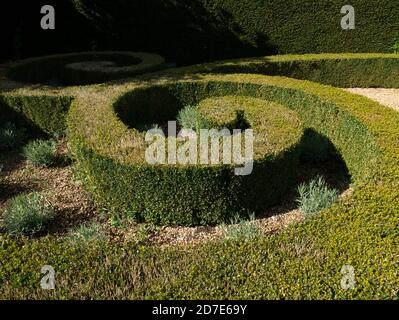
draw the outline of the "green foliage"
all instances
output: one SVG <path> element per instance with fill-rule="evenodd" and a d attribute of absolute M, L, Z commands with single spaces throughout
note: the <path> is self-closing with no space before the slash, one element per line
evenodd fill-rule
<path fill-rule="evenodd" d="M 300 211 L 306 216 L 311 216 L 317 213 L 330 207 L 337 200 L 338 196 L 338 190 L 334 189 L 330 189 L 323 177 L 319 176 L 313 179 L 307 184 L 303 183 L 298 186 L 299 197 L 297 200 L 299 207 Z"/>
<path fill-rule="evenodd" d="M 20 127 L 26 127 L 32 133 L 37 133 L 44 132 L 54 137 L 63 135 L 66 127 L 66 119 L 68 111 L 73 100 L 72 96 L 65 96 L 63 95 L 57 96 L 52 93 L 47 95 L 15 94 L 0 94 L 0 120 L 14 122 Z"/>
<path fill-rule="evenodd" d="M 202 114 L 220 127 L 237 121 L 236 107 L 248 113 L 248 122 L 259 135 L 254 146 L 254 160 L 252 173 L 246 176 L 239 176 L 234 173 L 235 166 L 231 164 L 207 165 L 178 165 L 152 166 L 147 163 L 144 157 L 146 148 L 142 133 L 132 130 L 128 133 L 132 136 L 119 137 L 123 141 L 130 141 L 134 148 L 121 151 L 112 141 L 119 133 L 120 120 L 107 123 L 115 135 L 106 133 L 99 136 L 97 142 L 106 145 L 107 157 L 85 147 L 84 141 L 71 140 L 77 160 L 77 167 L 90 177 L 85 185 L 94 195 L 97 201 L 117 215 L 128 213 L 137 220 L 144 221 L 159 225 L 213 225 L 227 221 L 235 214 L 245 214 L 253 211 L 262 210 L 279 202 L 287 189 L 294 184 L 296 168 L 299 160 L 302 125 L 294 112 L 277 103 L 271 103 L 263 100 L 237 96 L 221 97 L 220 104 L 226 102 L 224 111 L 228 120 L 211 118 L 217 104 L 210 98 L 234 91 L 235 85 L 222 82 L 171 82 L 165 85 L 156 85 L 134 90 L 126 90 L 110 104 L 129 127 L 137 127 L 137 123 L 151 123 L 155 121 L 166 121 L 179 111 L 179 107 L 209 98 L 209 103 L 199 107 Z M 71 135 L 75 137 L 82 127 L 77 128 L 74 119 L 81 122 L 81 116 L 71 114 L 70 129 Z M 123 164 L 112 159 L 115 154 L 120 154 Z M 263 132 L 267 137 L 268 141 L 261 140 Z"/>
<path fill-rule="evenodd" d="M 391 50 L 394 52 L 392 53 L 398 54 L 399 52 L 399 34 L 397 34 L 395 38 L 395 40 L 393 46 L 392 45 Z"/>
<path fill-rule="evenodd" d="M 107 236 L 102 229 L 101 225 L 98 223 L 92 223 L 88 224 L 83 224 L 71 231 L 67 238 L 67 240 L 74 244 L 83 244 L 87 245 L 88 242 L 93 243 L 103 243 L 108 240 Z"/>
<path fill-rule="evenodd" d="M 211 121 L 210 121 L 201 114 L 198 110 L 196 106 L 187 106 L 180 110 L 177 117 L 178 122 L 182 128 L 195 130 L 198 132 L 202 129 L 210 129 L 214 128 L 214 126 Z"/>
<path fill-rule="evenodd" d="M 9 207 L 3 213 L 3 223 L 5 228 L 8 233 L 15 236 L 32 235 L 44 230 L 47 224 L 54 216 L 54 212 L 51 206 L 47 204 L 45 198 L 41 195 L 37 193 L 33 193 L 31 194 L 22 194 L 12 199 Z"/>
<path fill-rule="evenodd" d="M 205 98 L 223 95 L 244 95 L 273 101 L 284 105 L 297 112 L 305 127 L 313 129 L 330 140 L 347 165 L 354 183 L 353 191 L 334 206 L 279 233 L 251 241 L 233 241 L 213 242 L 196 246 L 160 248 L 111 244 L 75 248 L 50 236 L 32 240 L 11 238 L 4 234 L 0 235 L 0 298 L 44 299 L 276 299 L 397 299 L 399 284 L 398 259 L 398 211 L 399 151 L 397 144 L 399 133 L 399 114 L 368 99 L 333 88 L 309 82 L 279 77 L 244 75 L 205 76 L 197 74 L 192 77 L 202 85 L 191 82 L 155 90 L 144 98 L 160 107 L 150 111 L 133 110 L 131 117 L 155 119 L 156 114 L 173 118 L 184 105 L 196 105 Z M 77 158 L 80 172 L 87 177 L 87 185 L 99 202 L 114 203 L 105 190 L 127 190 L 124 203 L 120 196 L 116 202 L 127 208 L 135 194 L 126 187 L 140 179 L 146 168 L 132 172 L 129 160 L 134 155 L 136 144 L 127 144 L 137 137 L 135 130 L 129 130 L 116 116 L 113 103 L 121 93 L 135 89 L 137 84 L 126 84 L 115 86 L 95 87 L 96 92 L 74 103 L 69 113 L 69 139 Z M 338 85 L 344 86 L 352 84 L 398 87 L 398 59 L 393 56 L 362 55 L 326 55 L 301 57 L 307 62 L 299 63 L 306 67 L 289 75 L 327 83 L 334 81 Z M 162 81 L 170 75 L 175 81 L 181 77 L 186 82 L 190 72 L 202 73 L 218 71 L 233 72 L 266 73 L 269 67 L 265 60 L 286 60 L 281 64 L 297 66 L 301 58 L 292 56 L 198 66 L 161 73 Z M 47 264 L 53 265 L 60 280 L 55 291 L 49 292 L 40 288 L 40 268 Z M 340 284 L 343 276 L 340 272 L 343 265 L 352 265 L 355 270 L 355 289 L 343 290 Z M 147 188 L 157 194 L 156 184 L 163 180 L 163 174 L 152 168 L 158 175 Z M 199 197 L 218 203 L 204 191 Z M 127 183 L 120 188 L 115 186 L 116 179 L 122 182 L 122 176 Z M 161 197 L 156 200 L 173 203 L 174 199 Z M 201 208 L 195 197 L 186 199 Z M 139 199 L 144 201 L 148 199 L 143 193 Z M 133 210 L 140 212 L 141 208 L 138 204 Z M 176 191 L 169 188 L 169 197 Z M 187 194 L 177 194 L 183 199 Z"/>
<path fill-rule="evenodd" d="M 11 79 L 25 83 L 44 83 L 50 85 L 83 85 L 106 82 L 112 80 L 131 77 L 143 73 L 157 70 L 162 68 L 164 64 L 164 59 L 158 55 L 149 53 L 109 52 L 82 52 L 80 53 L 74 53 L 33 58 L 20 61 L 11 64 L 7 66 L 7 76 Z"/>
<path fill-rule="evenodd" d="M 374 136 L 363 122 L 364 116 L 359 115 L 359 105 L 370 103 L 355 101 L 349 95 L 319 86 L 306 85 L 295 80 L 248 75 L 202 76 L 197 73 L 197 81 L 172 81 L 163 85 L 149 84 L 137 88 L 133 85 L 122 86 L 117 95 L 107 94 L 110 100 L 97 104 L 97 111 L 85 120 L 86 104 L 75 105 L 70 115 L 71 143 L 75 151 L 78 167 L 89 177 L 87 187 L 94 195 L 97 201 L 115 213 L 131 212 L 138 219 L 158 224 L 199 225 L 221 223 L 236 213 L 241 214 L 258 210 L 277 203 L 295 178 L 295 168 L 300 150 L 298 141 L 288 140 L 293 147 L 289 147 L 284 138 L 290 132 L 287 119 L 274 131 L 283 133 L 279 138 L 276 134 L 276 143 L 264 144 L 260 147 L 271 145 L 273 153 L 278 155 L 262 157 L 255 161 L 253 173 L 247 177 L 233 177 L 231 168 L 223 166 L 217 167 L 148 166 L 145 162 L 143 136 L 135 131 L 127 131 L 120 120 L 130 127 L 135 127 L 137 123 L 148 123 L 165 121 L 173 118 L 183 106 L 196 105 L 207 99 L 230 95 L 251 97 L 285 106 L 298 113 L 305 127 L 314 129 L 336 146 L 338 152 L 347 165 L 353 180 L 360 184 L 374 174 L 379 155 L 379 149 Z M 378 59 L 372 55 L 336 56 L 323 55 L 311 57 L 292 57 L 293 61 L 303 61 L 309 64 L 313 61 L 322 64 L 324 56 L 327 64 L 331 59 L 356 60 Z M 198 73 L 220 71 L 224 63 L 180 69 L 173 73 L 174 78 L 178 77 L 179 72 L 183 75 L 190 71 Z M 247 71 L 255 72 L 271 60 L 255 59 L 254 63 L 248 62 Z M 258 125 L 263 123 L 258 119 L 266 119 L 268 113 L 262 111 L 252 118 Z M 229 71 L 235 72 L 234 66 L 245 69 L 247 61 L 229 64 Z M 290 57 L 276 57 L 272 60 L 290 64 Z M 131 147 L 120 148 L 120 141 L 131 141 Z M 392 63 L 390 56 L 385 59 L 379 55 L 381 62 Z M 101 130 L 91 129 L 92 124 L 101 124 Z M 210 117 L 215 109 L 210 108 L 211 112 L 205 116 Z M 100 156 L 95 150 L 102 150 Z M 273 123 L 272 119 L 265 128 Z M 399 60 L 392 59 L 399 65 Z M 120 118 L 115 117 L 114 110 Z M 297 124 L 292 127 L 301 127 Z"/>
<path fill-rule="evenodd" d="M 25 135 L 23 130 L 17 128 L 15 124 L 13 123 L 8 122 L 0 126 L 0 150 L 11 151 L 9 150 L 14 150 L 18 148 L 22 145 L 25 138 Z"/>
<path fill-rule="evenodd" d="M 28 161 L 33 165 L 39 167 L 47 167 L 51 166 L 55 164 L 57 160 L 56 149 L 56 142 L 52 140 L 45 141 L 43 140 L 34 140 L 27 144 L 23 149 L 23 154 Z"/>
<path fill-rule="evenodd" d="M 96 27 L 100 29 L 102 38 L 106 35 L 120 46 L 125 46 L 134 37 L 135 43 L 156 44 L 156 49 L 181 63 L 190 64 L 207 61 L 254 56 L 265 56 L 270 54 L 336 52 L 389 52 L 395 34 L 399 28 L 399 4 L 390 0 L 353 0 L 350 4 L 354 6 L 356 15 L 356 29 L 348 31 L 340 28 L 340 21 L 344 16 L 340 10 L 345 3 L 340 0 L 319 1 L 297 0 L 269 0 L 265 1 L 255 0 L 236 0 L 154 1 L 149 4 L 141 4 L 127 0 L 119 1 L 117 8 L 104 1 L 95 4 L 87 0 L 78 0 L 73 2 L 89 23 L 96 20 Z M 138 26 L 139 20 L 156 22 Z M 133 13 L 127 18 L 125 12 Z M 110 28 L 110 20 L 114 22 Z M 117 23 L 124 20 L 123 24 Z M 115 38 L 116 33 L 119 37 Z"/>
<path fill-rule="evenodd" d="M 338 87 L 361 87 L 368 88 L 372 87 L 391 88 L 397 88 L 399 81 L 399 57 L 395 54 L 347 54 L 338 54 L 330 53 L 325 54 L 285 55 L 245 59 L 237 63 L 238 61 L 222 62 L 201 66 L 188 67 L 186 71 L 190 72 L 235 73 L 248 73 L 269 75 L 284 76 L 304 80 L 308 80 Z M 176 70 L 176 72 L 181 72 L 181 70 Z"/>
<path fill-rule="evenodd" d="M 260 227 L 256 224 L 255 217 L 255 213 L 249 215 L 249 219 L 244 219 L 237 215 L 232 219 L 230 221 L 230 225 L 224 225 L 223 230 L 226 238 L 230 240 L 241 241 L 249 241 L 257 239 L 261 236 L 262 232 Z"/>

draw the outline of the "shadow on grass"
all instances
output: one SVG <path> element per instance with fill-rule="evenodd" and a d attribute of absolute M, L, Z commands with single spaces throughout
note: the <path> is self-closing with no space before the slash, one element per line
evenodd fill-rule
<path fill-rule="evenodd" d="M 330 187 L 338 190 L 340 194 L 349 189 L 351 178 L 347 167 L 344 161 L 334 146 L 328 138 L 311 129 L 307 129 L 301 143 L 301 153 L 296 182 L 289 190 L 280 204 L 272 208 L 265 210 L 265 213 L 261 213 L 256 217 L 262 218 L 280 215 L 288 212 L 297 209 L 298 205 L 296 201 L 298 196 L 297 187 L 303 183 L 307 183 L 314 178 L 318 176 L 322 176 Z"/>

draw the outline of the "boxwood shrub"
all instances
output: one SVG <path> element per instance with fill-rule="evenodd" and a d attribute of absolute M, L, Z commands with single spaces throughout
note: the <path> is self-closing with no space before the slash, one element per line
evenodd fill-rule
<path fill-rule="evenodd" d="M 246 242 L 215 242 L 184 248 L 142 248 L 123 245 L 89 246 L 83 250 L 72 248 L 51 237 L 30 241 L 23 239 L 11 239 L 5 235 L 0 235 L 0 281 L 0 297 L 25 298 L 84 298 L 222 299 L 397 299 L 399 284 L 397 252 L 398 245 L 399 197 L 399 151 L 397 144 L 399 133 L 399 114 L 369 99 L 316 83 L 286 78 L 255 75 L 200 75 L 213 70 L 213 65 L 191 67 L 195 75 L 188 76 L 190 70 L 186 69 L 142 77 L 162 86 L 168 79 L 173 83 L 192 82 L 194 92 L 196 81 L 204 86 L 217 86 L 233 88 L 226 95 L 249 96 L 281 104 L 297 112 L 305 128 L 309 128 L 329 138 L 346 163 L 354 183 L 352 192 L 332 207 L 316 216 L 288 228 L 281 233 Z M 79 168 L 88 174 L 89 185 L 97 186 L 89 166 L 84 166 L 92 159 L 97 162 L 97 167 L 106 172 L 108 166 L 129 165 L 127 155 L 134 153 L 135 145 L 130 138 L 135 129 L 129 129 L 118 117 L 113 106 L 115 99 L 144 86 L 138 82 L 105 88 L 97 86 L 87 89 L 84 94 L 76 88 L 68 118 L 68 137 L 79 159 Z M 40 268 L 48 263 L 57 270 L 57 290 L 51 292 L 40 290 Z M 343 265 L 352 265 L 355 271 L 355 288 L 347 291 L 341 287 Z M 237 61 L 217 64 L 233 71 L 233 67 L 245 69 L 248 61 Z M 386 74 L 386 86 L 399 87 L 394 70 Z M 364 84 L 362 71 L 358 67 L 356 74 L 350 74 L 358 85 Z M 393 63 L 392 56 L 381 56 L 377 58 Z M 344 86 L 347 80 L 336 78 L 336 85 Z M 373 76 L 382 79 L 384 74 L 378 75 L 380 69 L 376 69 Z M 141 179 L 133 175 L 126 180 Z M 154 101 L 163 97 L 154 95 Z M 349 59 L 347 55 L 336 59 Z M 374 82 L 384 87 L 384 82 Z M 334 77 L 326 74 L 326 79 Z M 58 94 L 66 94 L 61 89 Z"/>
<path fill-rule="evenodd" d="M 217 62 L 210 64 L 184 68 L 180 69 L 176 69 L 172 72 L 180 73 L 185 70 L 188 73 L 196 72 L 201 73 L 207 72 L 218 73 L 245 73 L 284 76 L 321 83 L 338 87 L 372 87 L 397 88 L 399 81 L 399 54 L 355 53 L 338 54 L 330 53 L 324 54 L 284 55 L 263 57 Z"/>
<path fill-rule="evenodd" d="M 88 177 L 88 187 L 102 204 L 108 206 L 112 211 L 132 215 L 136 218 L 159 224 L 190 225 L 204 225 L 215 224 L 227 221 L 236 214 L 246 215 L 250 212 L 262 210 L 280 201 L 286 190 L 293 184 L 299 157 L 299 146 L 303 132 L 301 124 L 294 112 L 280 105 L 263 100 L 243 97 L 226 97 L 224 101 L 230 110 L 226 109 L 225 120 L 211 118 L 218 127 L 229 126 L 229 114 L 239 108 L 248 113 L 248 121 L 254 131 L 255 138 L 253 171 L 250 175 L 240 176 L 234 174 L 235 165 L 150 165 L 145 160 L 145 145 L 144 134 L 135 129 L 128 130 L 122 140 L 127 142 L 125 147 L 117 146 L 120 142 L 106 132 L 101 133 L 95 144 L 99 146 L 107 146 L 104 154 L 87 145 L 86 141 L 78 136 L 79 130 L 71 123 L 70 131 L 78 163 Z M 109 108 L 114 108 L 119 116 L 109 120 L 109 126 L 123 126 L 122 121 L 131 128 L 140 123 L 173 120 L 179 109 L 186 105 L 195 104 L 205 98 L 235 91 L 235 85 L 227 82 L 216 82 L 199 81 L 195 82 L 171 82 L 163 85 L 142 87 L 135 90 L 128 90 L 114 101 L 110 100 Z M 215 110 L 204 105 L 199 109 L 209 116 Z M 114 149 L 120 156 L 118 161 L 112 156 L 113 146 L 119 150 Z"/>
<path fill-rule="evenodd" d="M 18 127 L 29 128 L 31 132 L 43 132 L 53 136 L 65 135 L 67 113 L 74 97 L 69 96 L 49 94 L 29 94 L 27 95 L 19 93 L 0 94 L 0 123 L 9 122 L 16 123 Z"/>
<path fill-rule="evenodd" d="M 89 98 L 91 109 L 95 105 L 96 110 L 86 122 L 84 113 L 88 106 L 78 101 L 72 105 L 69 120 L 70 143 L 74 148 L 78 165 L 88 178 L 87 185 L 100 203 L 108 205 L 112 211 L 130 214 L 137 218 L 163 224 L 212 224 L 222 221 L 224 217 L 235 213 L 248 214 L 241 209 L 261 210 L 256 197 L 258 188 L 276 191 L 271 199 L 265 198 L 264 203 L 275 204 L 286 189 L 281 186 L 289 186 L 295 175 L 295 165 L 291 167 L 293 171 L 286 169 L 298 160 L 297 148 L 290 148 L 287 156 L 277 154 L 272 167 L 266 166 L 258 172 L 256 165 L 254 172 L 248 178 L 236 177 L 232 179 L 232 170 L 223 166 L 211 167 L 190 166 L 182 168 L 174 166 L 167 168 L 147 165 L 144 160 L 145 146 L 143 134 L 133 128 L 136 123 L 163 121 L 176 115 L 179 107 L 200 103 L 203 99 L 234 94 L 255 98 L 283 105 L 297 112 L 306 128 L 311 128 L 330 139 L 346 163 L 354 183 L 361 184 L 374 176 L 380 152 L 376 139 L 359 118 L 333 97 L 320 97 L 316 90 L 307 92 L 302 89 L 302 82 L 293 82 L 289 79 L 240 74 L 236 75 L 220 75 L 196 76 L 197 80 L 174 81 L 157 85 L 129 84 L 113 87 L 111 92 L 101 95 L 101 103 Z M 269 172 L 275 172 L 272 179 Z M 253 182 L 259 175 L 260 179 Z"/>
<path fill-rule="evenodd" d="M 5 71 L 7 77 L 12 80 L 25 83 L 41 83 L 53 85 L 81 85 L 106 82 L 112 80 L 130 77 L 162 68 L 164 64 L 164 59 L 158 55 L 150 53 L 136 52 L 111 52 L 86 52 L 47 56 L 28 59 L 12 63 L 6 66 Z"/>

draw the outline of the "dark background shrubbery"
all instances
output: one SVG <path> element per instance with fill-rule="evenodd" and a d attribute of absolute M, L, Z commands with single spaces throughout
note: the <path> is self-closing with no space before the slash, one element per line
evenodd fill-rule
<path fill-rule="evenodd" d="M 0 13 L 0 21 L 2 48 L 0 52 L 0 61 L 3 60 L 17 59 L 48 54 L 78 51 L 88 49 L 90 44 L 88 40 L 94 36 L 89 25 L 82 16 L 74 8 L 72 1 L 68 0 L 15 0 L 2 3 Z M 41 7 L 46 4 L 50 4 L 54 6 L 56 13 L 56 30 L 42 30 L 40 26 L 40 22 L 42 15 L 40 12 Z"/>
<path fill-rule="evenodd" d="M 340 28 L 340 8 L 347 3 L 341 0 L 308 1 L 304 0 L 134 0 L 32 0 L 28 1 L 16 0 L 2 6 L 1 14 L 2 50 L 0 60 L 22 58 L 46 54 L 88 50 L 124 50 L 156 52 L 163 55 L 170 61 L 185 64 L 237 57 L 267 55 L 275 53 L 338 52 L 383 52 L 389 50 L 399 29 L 399 2 L 390 0 L 354 0 L 350 3 L 356 8 L 356 30 L 345 31 Z M 40 29 L 40 6 L 51 3 L 56 8 L 56 31 Z"/>

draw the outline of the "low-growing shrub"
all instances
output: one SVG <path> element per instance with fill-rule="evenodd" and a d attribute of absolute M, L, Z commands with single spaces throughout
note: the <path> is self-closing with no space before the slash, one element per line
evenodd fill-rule
<path fill-rule="evenodd" d="M 20 147 L 24 141 L 25 135 L 23 130 L 17 128 L 15 124 L 8 122 L 1 126 L 0 127 L 0 150 L 5 150 L 7 151 L 14 150 Z"/>
<path fill-rule="evenodd" d="M 42 140 L 36 140 L 31 142 L 23 148 L 23 153 L 25 157 L 32 165 L 40 167 L 48 167 L 55 164 L 57 159 L 56 152 L 56 145 L 55 141 L 50 140 L 46 141 Z"/>
<path fill-rule="evenodd" d="M 72 96 L 64 95 L 55 95 L 55 93 L 35 95 L 21 95 L 10 93 L 2 93 L 0 96 L 0 121 L 16 123 L 17 127 L 26 128 L 29 133 L 38 134 L 45 133 L 55 138 L 65 135 L 66 120 L 67 114 L 74 99 Z"/>
<path fill-rule="evenodd" d="M 120 95 L 113 98 L 110 94 L 110 102 L 120 119 L 111 119 L 102 129 L 101 137 L 92 140 L 104 145 L 104 153 L 100 154 L 88 147 L 85 140 L 77 137 L 82 127 L 75 120 L 75 112 L 70 117 L 70 144 L 80 170 L 84 170 L 90 178 L 86 180 L 86 188 L 93 192 L 96 201 L 111 211 L 113 215 L 120 215 L 126 212 L 137 220 L 148 222 L 158 225 L 178 225 L 182 226 L 207 225 L 216 225 L 227 221 L 237 213 L 241 215 L 259 211 L 278 203 L 288 188 L 295 183 L 296 170 L 299 160 L 300 144 L 303 128 L 295 112 L 278 103 L 245 96 L 221 96 L 226 93 L 230 94 L 237 86 L 228 82 L 170 82 L 164 85 L 156 85 L 138 89 L 120 91 Z M 233 123 L 241 122 L 244 116 L 255 133 L 253 144 L 253 161 L 250 175 L 236 175 L 235 169 L 243 167 L 243 163 L 223 163 L 221 148 L 219 154 L 219 162 L 206 164 L 194 163 L 170 163 L 155 165 L 148 163 L 145 156 L 148 143 L 145 140 L 145 135 L 137 130 L 137 124 L 158 122 L 162 123 L 176 117 L 180 109 L 188 105 L 198 105 L 198 112 L 213 123 L 219 128 L 228 127 Z M 136 129 L 120 132 L 121 125 Z M 224 105 L 223 110 L 216 111 L 218 105 Z M 120 156 L 116 162 L 113 158 L 117 152 Z M 109 135 L 106 131 L 112 127 L 113 134 Z M 183 143 L 178 141 L 177 146 L 179 150 Z M 219 145 L 224 139 L 219 136 Z M 124 149 L 119 154 L 119 145 Z M 113 140 L 118 135 L 118 142 Z M 85 119 L 78 115 L 80 121 Z M 223 151 L 223 157 L 228 153 Z"/>
<path fill-rule="evenodd" d="M 199 65 L 191 67 L 186 67 L 186 72 L 205 73 L 232 73 L 261 74 L 271 76 L 283 76 L 303 80 L 307 80 L 342 88 L 345 87 L 356 87 L 369 88 L 373 87 L 390 88 L 397 88 L 399 77 L 399 56 L 395 54 L 361 53 L 351 53 L 343 54 L 330 53 L 326 54 L 283 55 L 227 61 L 205 65 Z M 182 71 L 176 68 L 176 73 Z"/>
<path fill-rule="evenodd" d="M 0 296 L 14 298 L 20 297 L 100 299 L 110 298 L 175 299 L 323 299 L 396 299 L 399 286 L 397 262 L 397 247 L 398 180 L 399 175 L 397 139 L 399 132 L 399 114 L 369 99 L 307 81 L 251 75 L 230 75 L 223 78 L 240 84 L 221 94 L 238 94 L 270 99 L 285 105 L 298 112 L 306 127 L 313 128 L 327 137 L 332 142 L 347 165 L 355 186 L 353 193 L 329 209 L 281 232 L 255 241 L 214 242 L 187 248 L 149 248 L 135 250 L 130 247 L 113 245 L 100 247 L 88 246 L 87 251 L 60 247 L 57 239 L 47 237 L 31 241 L 0 235 L 0 261 L 4 262 L 4 268 L 0 268 Z M 127 145 L 126 126 L 117 121 L 111 102 L 101 103 L 124 87 L 117 86 L 96 97 L 95 93 L 88 99 L 76 99 L 71 111 L 70 133 L 77 151 L 84 148 L 92 165 L 81 156 L 79 168 L 92 184 L 91 192 L 104 191 L 97 199 L 110 204 L 114 199 L 108 190 L 115 190 L 116 176 L 128 180 L 121 188 L 123 195 L 135 181 L 142 183 L 141 177 L 129 172 L 125 167 L 116 168 L 118 162 L 125 164 L 134 154 L 136 145 Z M 326 83 L 336 83 L 343 87 L 352 85 L 398 87 L 398 55 L 364 55 L 366 59 L 360 59 L 363 54 L 346 57 L 339 55 L 320 55 L 319 61 L 298 62 L 299 58 L 279 57 L 286 60 L 285 64 L 294 66 L 292 75 Z M 40 269 L 46 262 L 63 273 L 63 281 L 50 296 L 37 285 L 41 279 Z M 350 264 L 356 269 L 356 286 L 352 291 L 341 288 L 342 266 Z M 251 73 L 267 72 L 268 66 L 258 68 L 243 61 L 236 63 L 224 63 L 224 68 L 247 71 Z M 160 194 L 157 185 L 164 177 L 160 175 L 151 183 L 153 195 Z M 184 101 L 184 105 L 197 105 L 205 95 L 199 95 L 195 101 Z M 171 202 L 182 199 L 189 203 L 193 200 L 184 198 L 186 194 L 179 193 Z M 181 92 L 178 96 L 196 97 L 190 89 Z M 140 115 L 140 110 L 125 109 L 133 118 Z M 169 112 L 171 105 L 155 110 L 154 114 Z M 131 192 L 118 200 L 128 201 L 138 193 Z M 142 192 L 138 197 L 138 205 L 149 199 Z M 212 83 L 204 85 L 204 93 L 212 88 Z M 137 84 L 122 84 L 132 90 Z M 131 209 L 140 213 L 145 206 Z M 111 172 L 104 178 L 104 172 L 113 168 Z M 87 274 L 97 281 L 87 281 Z M 277 58 L 264 58 L 260 61 L 269 61 Z M 352 57 L 354 62 L 343 61 Z M 169 188 L 169 195 L 176 191 Z M 174 117 L 178 112 L 172 108 Z M 164 99 L 156 97 L 162 104 Z"/>
<path fill-rule="evenodd" d="M 68 240 L 73 243 L 77 244 L 78 243 L 84 242 L 99 243 L 104 242 L 108 239 L 106 235 L 102 229 L 100 224 L 95 222 L 94 223 L 88 224 L 83 224 L 76 228 L 77 229 L 72 230 L 68 236 Z"/>
<path fill-rule="evenodd" d="M 46 201 L 42 195 L 38 193 L 33 193 L 31 194 L 22 194 L 12 199 L 11 202 L 10 207 L 5 210 L 3 214 L 3 224 L 8 233 L 15 236 L 32 235 L 44 230 L 48 222 L 54 218 L 54 209 Z"/>
<path fill-rule="evenodd" d="M 187 129 L 192 129 L 198 131 L 201 129 L 209 129 L 213 128 L 213 126 L 212 122 L 205 117 L 199 112 L 197 107 L 195 106 L 186 106 L 186 107 L 180 110 L 177 117 L 178 122 L 182 128 Z"/>
<path fill-rule="evenodd" d="M 256 239 L 260 237 L 262 233 L 261 228 L 256 224 L 255 219 L 255 215 L 254 213 L 248 216 L 249 219 L 243 219 L 237 215 L 230 220 L 230 225 L 223 225 L 222 227 L 226 238 L 232 240 L 243 241 L 252 240 Z"/>
<path fill-rule="evenodd" d="M 299 197 L 297 200 L 299 207 L 300 211 L 306 216 L 310 216 L 315 214 L 329 207 L 337 200 L 338 196 L 338 190 L 329 188 L 323 177 L 319 176 L 313 179 L 307 184 L 303 183 L 299 185 L 298 189 Z"/>

